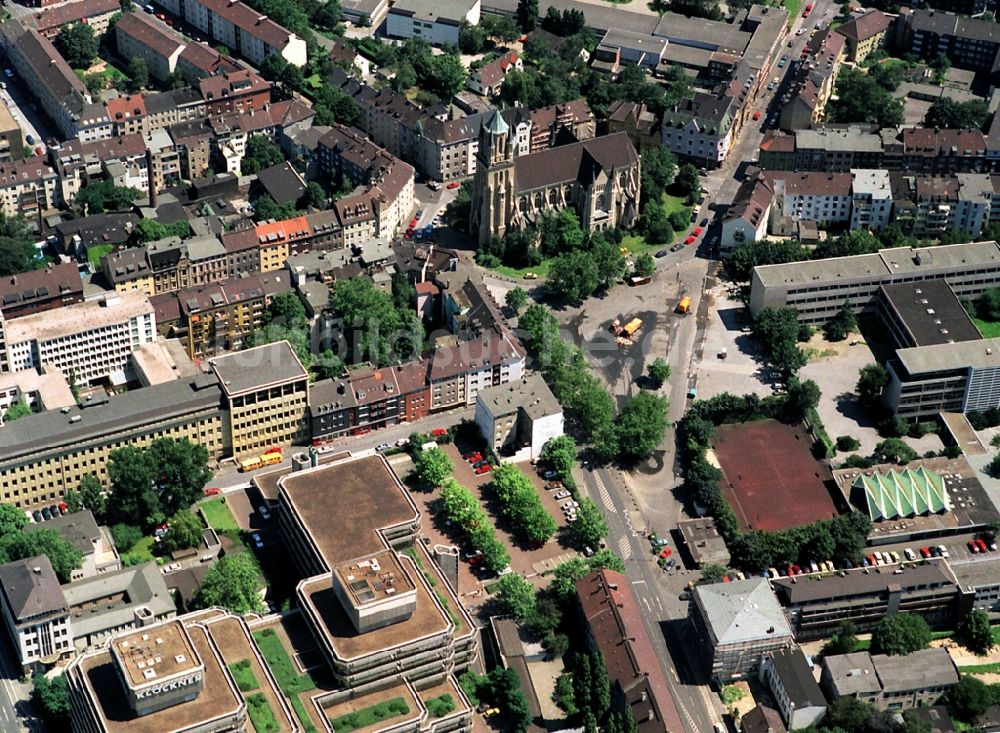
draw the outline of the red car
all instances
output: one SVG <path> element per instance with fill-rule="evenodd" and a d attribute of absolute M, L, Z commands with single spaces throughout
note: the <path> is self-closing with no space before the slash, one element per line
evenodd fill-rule
<path fill-rule="evenodd" d="M 755 121 L 759 121 L 762 115 L 761 111 L 757 111 L 753 113 L 752 118 Z"/>
<path fill-rule="evenodd" d="M 930 557 L 931 553 L 928 547 L 921 547 L 920 549 L 920 553 L 922 557 L 926 559 Z"/>
<path fill-rule="evenodd" d="M 488 462 L 479 467 L 474 470 L 475 474 L 480 475 L 491 471 L 492 467 Z"/>
<path fill-rule="evenodd" d="M 453 181 L 447 185 L 447 189 L 452 190 L 458 188 L 461 184 L 457 181 Z"/>
<path fill-rule="evenodd" d="M 696 236 L 691 236 L 689 235 L 684 241 L 684 245 L 689 245 L 693 244 L 696 240 Z"/>
<path fill-rule="evenodd" d="M 477 463 L 482 460 L 482 455 L 478 451 L 471 454 L 467 457 L 467 461 L 471 464 Z"/>
<path fill-rule="evenodd" d="M 701 227 L 697 227 L 693 230 L 692 235 L 696 237 L 701 235 L 703 231 Z"/>
<path fill-rule="evenodd" d="M 217 495 L 221 493 L 221 489 L 217 487 L 209 487 L 204 490 L 204 497 L 208 497 Z"/>
<path fill-rule="evenodd" d="M 659 553 L 659 557 L 664 559 L 669 558 L 672 554 L 672 550 L 670 547 L 666 547 Z"/>
<path fill-rule="evenodd" d="M 432 431 L 432 435 L 435 437 L 441 437 L 447 435 L 447 430 L 443 428 L 437 428 Z"/>
<path fill-rule="evenodd" d="M 418 222 L 418 218 L 413 218 L 410 223 L 408 228 L 411 230 L 416 228 Z"/>
<path fill-rule="evenodd" d="M 979 548 L 976 542 L 972 540 L 968 540 L 967 545 L 968 549 L 973 553 L 979 553 Z"/>
<path fill-rule="evenodd" d="M 986 544 L 981 538 L 977 538 L 975 541 L 978 548 L 979 548 L 979 552 L 987 552 L 989 548 Z"/>

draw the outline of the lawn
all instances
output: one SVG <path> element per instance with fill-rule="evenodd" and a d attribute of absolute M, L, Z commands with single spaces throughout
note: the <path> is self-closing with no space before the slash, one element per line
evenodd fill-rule
<path fill-rule="evenodd" d="M 306 733 L 314 733 L 315 729 L 309 718 L 304 705 L 298 695 L 315 689 L 316 685 L 311 676 L 307 674 L 300 675 L 282 644 L 277 632 L 270 628 L 252 632 L 259 649 L 276 680 L 281 691 L 289 700 Z"/>
<path fill-rule="evenodd" d="M 276 733 L 281 729 L 274 713 L 265 696 L 261 693 L 257 693 L 246 698 L 248 715 L 254 728 L 257 733 Z"/>
<path fill-rule="evenodd" d="M 259 684 L 253 671 L 250 661 L 246 659 L 231 663 L 228 667 L 238 687 L 241 692 L 250 692 L 259 688 Z"/>
<path fill-rule="evenodd" d="M 126 567 L 130 567 L 157 560 L 152 551 L 155 541 L 154 536 L 144 537 L 129 550 L 122 555 L 122 562 Z"/>
<path fill-rule="evenodd" d="M 88 247 L 87 252 L 88 261 L 92 270 L 96 272 L 101 270 L 101 260 L 114 249 L 114 245 L 109 244 L 101 245 Z"/>
<path fill-rule="evenodd" d="M 456 709 L 456 705 L 453 698 L 450 694 L 446 693 L 443 695 L 425 700 L 424 702 L 432 719 L 440 718 L 450 713 Z"/>
<path fill-rule="evenodd" d="M 789 24 L 793 23 L 795 19 L 799 17 L 801 6 L 802 5 L 801 0 L 783 0 L 783 5 L 789 14 Z"/>
<path fill-rule="evenodd" d="M 978 318 L 974 318 L 973 321 L 983 338 L 996 338 L 1000 337 L 1000 321 L 986 321 Z"/>
<path fill-rule="evenodd" d="M 240 528 L 236 522 L 231 512 L 225 502 L 224 498 L 217 498 L 202 503 L 199 505 L 210 527 L 218 531 L 234 531 L 239 532 Z"/>
<path fill-rule="evenodd" d="M 408 714 L 410 711 L 403 697 L 397 697 L 339 717 L 331 720 L 331 725 L 335 733 L 347 733 L 360 728 L 364 728 L 384 720 Z"/>

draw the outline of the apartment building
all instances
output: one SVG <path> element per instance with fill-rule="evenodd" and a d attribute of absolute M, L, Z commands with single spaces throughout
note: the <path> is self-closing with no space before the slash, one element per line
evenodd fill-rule
<path fill-rule="evenodd" d="M 65 139 L 75 139 L 85 106 L 92 101 L 83 84 L 49 40 L 32 28 L 26 28 L 19 20 L 11 20 L 0 27 L 0 43 L 14 71 L 19 75 L 27 89 L 31 90 L 40 107 L 54 123 Z"/>
<path fill-rule="evenodd" d="M 463 0 L 451 3 L 446 8 L 433 0 L 398 0 L 389 10 L 386 20 L 385 34 L 392 38 L 420 38 L 433 45 L 458 45 L 460 27 L 464 21 L 475 27 L 480 22 L 481 5 L 480 0 Z"/>
<path fill-rule="evenodd" d="M 124 58 L 142 58 L 146 63 L 151 77 L 163 82 L 176 71 L 179 58 L 186 45 L 182 37 L 164 24 L 141 12 L 123 13 L 115 27 L 115 33 L 118 51 Z"/>
<path fill-rule="evenodd" d="M 884 45 L 894 18 L 890 15 L 877 10 L 871 10 L 846 22 L 837 28 L 836 32 L 845 38 L 847 44 L 846 53 L 846 59 L 854 63 L 862 63 L 870 53 Z"/>
<path fill-rule="evenodd" d="M 869 631 L 885 616 L 904 612 L 920 614 L 932 628 L 949 628 L 959 608 L 960 589 L 946 561 L 932 560 L 928 563 L 906 567 L 876 568 L 866 573 L 860 568 L 808 582 L 792 582 L 791 578 L 778 578 L 770 581 L 774 592 L 784 609 L 788 622 L 798 641 L 828 637 L 834 633 L 841 622 L 849 619 L 861 633 Z"/>
<path fill-rule="evenodd" d="M 851 171 L 852 181 L 851 190 L 850 221 L 849 226 L 850 230 L 863 229 L 879 232 L 889 224 L 893 208 L 893 192 L 888 171 L 873 169 L 855 169 Z"/>
<path fill-rule="evenodd" d="M 463 340 L 455 336 L 438 339 L 431 360 L 429 375 L 429 384 L 431 396 L 430 407 L 432 411 L 458 406 L 475 404 L 480 389 L 522 379 L 525 362 L 525 352 L 516 337 L 497 323 L 475 338 Z"/>
<path fill-rule="evenodd" d="M 214 115 L 263 109 L 270 101 L 271 84 L 258 75 L 248 70 L 225 72 L 219 75 L 203 78 L 198 81 L 198 89 L 206 103 L 208 115 Z"/>
<path fill-rule="evenodd" d="M 762 240 L 766 237 L 775 195 L 772 183 L 764 175 L 757 175 L 749 178 L 740 185 L 732 205 L 727 209 L 722 221 L 720 240 L 720 254 L 724 257 L 730 255 L 735 249 L 744 244 Z"/>
<path fill-rule="evenodd" d="M 268 447 L 304 443 L 308 438 L 309 376 L 295 352 L 286 340 L 214 358 L 209 363 L 222 387 L 224 416 L 223 432 L 225 445 L 238 457 L 261 452 Z"/>
<path fill-rule="evenodd" d="M 823 693 L 813 677 L 812 666 L 798 645 L 766 653 L 763 657 L 759 673 L 760 679 L 770 691 L 788 731 L 811 727 L 825 715 L 827 705 Z"/>
<path fill-rule="evenodd" d="M 23 155 L 24 145 L 24 138 L 20 127 L 6 103 L 0 100 L 0 163 L 7 163 L 19 159 Z"/>
<path fill-rule="evenodd" d="M 67 488 L 77 487 L 85 475 L 93 473 L 105 482 L 108 455 L 113 449 L 129 445 L 144 446 L 159 437 L 185 438 L 204 446 L 212 458 L 224 455 L 220 384 L 212 375 L 199 375 L 126 392 L 110 398 L 97 398 L 60 410 L 52 410 L 24 417 L 0 429 L 0 500 L 25 509 L 61 500 Z"/>
<path fill-rule="evenodd" d="M 793 642 L 792 631 L 774 594 L 765 578 L 755 577 L 747 580 L 696 586 L 693 591 L 694 611 L 692 615 L 710 649 L 712 677 L 721 682 L 743 679 L 756 673 L 766 653 L 790 647 Z"/>
<path fill-rule="evenodd" d="M 73 634 L 69 611 L 59 588 L 59 583 L 48 557 L 41 555 L 0 565 L 0 609 L 7 632 L 17 652 L 17 659 L 25 674 L 41 669 L 70 654 L 73 650 Z"/>
<path fill-rule="evenodd" d="M 287 62 L 298 67 L 304 67 L 307 61 L 307 51 L 305 41 L 273 20 L 237 0 L 164 0 L 163 7 L 209 36 L 213 41 L 224 45 L 257 67 L 270 55 L 278 54 Z"/>
<path fill-rule="evenodd" d="M 404 681 L 420 685 L 441 683 L 474 661 L 478 653 L 477 631 L 421 542 L 414 542 L 421 514 L 384 459 L 374 456 L 287 473 L 278 479 L 279 523 L 283 538 L 304 578 L 297 586 L 298 601 L 322 655 L 339 685 L 363 691 Z M 350 521 L 345 523 L 335 513 L 315 510 L 333 497 L 350 509 Z M 420 561 L 398 551 L 412 546 Z"/>
<path fill-rule="evenodd" d="M 72 263 L 65 263 L 48 266 L 44 269 L 29 271 L 0 279 L 0 315 L 7 321 L 23 316 L 76 304 L 83 301 L 83 283 L 76 265 Z"/>
<path fill-rule="evenodd" d="M 824 173 L 810 172 L 798 173 L 769 171 L 766 175 L 774 192 L 770 215 L 772 232 L 779 230 L 786 219 L 790 221 L 811 221 L 823 225 L 841 225 L 850 221 L 851 213 L 853 177 L 851 173 Z"/>
<path fill-rule="evenodd" d="M 54 531 L 82 554 L 82 562 L 80 567 L 71 571 L 70 582 L 101 576 L 121 569 L 121 561 L 109 528 L 98 525 L 92 512 L 88 509 L 66 513 L 40 523 L 32 523 L 25 526 L 21 532 L 31 534 L 42 529 Z"/>
<path fill-rule="evenodd" d="M 246 275 L 201 287 L 187 288 L 177 293 L 181 331 L 186 333 L 186 350 L 191 359 L 200 360 L 225 351 L 239 350 L 247 338 L 262 325 L 264 311 L 275 295 L 292 291 L 291 279 L 284 273 Z"/>
<path fill-rule="evenodd" d="M 947 650 L 942 648 L 930 648 L 899 656 L 873 655 L 866 651 L 847 654 L 824 656 L 822 663 L 821 685 L 832 701 L 847 696 L 862 700 L 882 710 L 904 710 L 933 705 L 959 681 L 959 674 Z"/>
<path fill-rule="evenodd" d="M 155 315 L 148 298 L 144 293 L 105 294 L 101 299 L 24 316 L 10 321 L 0 320 L 0 342 L 6 351 L 5 368 L 10 371 L 39 368 L 44 364 L 55 366 L 81 385 L 87 385 L 102 379 L 124 384 L 124 371 L 132 351 L 142 345 L 156 341 Z"/>
<path fill-rule="evenodd" d="M 937 59 L 941 55 L 946 55 L 955 67 L 990 74 L 995 73 L 997 54 L 1000 49 L 1000 34 L 991 20 L 976 18 L 969 18 L 933 9 L 908 9 L 900 15 L 900 22 L 897 29 L 897 44 L 919 58 L 929 60 Z"/>
<path fill-rule="evenodd" d="M 604 569 L 587 575 L 576 583 L 577 600 L 586 624 L 589 646 L 603 656 L 614 692 L 613 703 L 618 710 L 628 709 L 640 733 L 662 733 L 682 729 L 682 724 L 671 691 L 655 653 L 654 641 L 650 639 L 642 619 L 642 612 L 627 578 L 616 571 Z"/>
<path fill-rule="evenodd" d="M 965 244 L 920 248 L 883 249 L 874 254 L 756 267 L 753 273 L 750 302 L 751 312 L 756 314 L 765 307 L 794 307 L 798 313 L 800 322 L 811 324 L 823 324 L 835 315 L 846 302 L 858 312 L 873 313 L 879 288 L 885 284 L 944 279 L 960 297 L 974 297 L 1000 282 L 1000 248 L 995 242 L 977 242 Z"/>
<path fill-rule="evenodd" d="M 807 43 L 804 51 L 806 55 L 792 84 L 789 101 L 781 106 L 779 127 L 785 130 L 809 129 L 823 120 L 827 103 L 834 90 L 834 84 L 841 65 L 846 55 L 847 43 L 843 35 L 827 29 L 816 33 Z"/>
<path fill-rule="evenodd" d="M 521 456 L 537 459 L 548 441 L 563 434 L 564 430 L 563 410 L 540 375 L 534 374 L 517 381 L 482 389 L 478 392 L 476 403 L 475 422 L 488 447 L 502 457 Z"/>
<path fill-rule="evenodd" d="M 59 185 L 59 177 L 53 169 L 38 156 L 26 159 L 7 162 L 0 164 L 0 210 L 8 217 L 15 217 L 20 214 L 33 219 L 63 202 Z"/>
<path fill-rule="evenodd" d="M 471 71 L 466 83 L 467 88 L 484 96 L 491 97 L 498 95 L 506 75 L 512 71 L 519 71 L 523 69 L 523 60 L 517 52 L 510 51 Z"/>
<path fill-rule="evenodd" d="M 1000 613 L 1000 566 L 1000 561 L 990 558 L 981 562 L 969 563 L 957 563 L 951 567 L 958 583 L 965 594 L 971 598 L 972 608 L 983 610 L 989 614 L 991 621 L 995 621 Z"/>
<path fill-rule="evenodd" d="M 737 132 L 735 122 L 741 102 L 735 97 L 696 91 L 693 97 L 683 100 L 664 113 L 661 127 L 662 145 L 684 160 L 689 160 L 705 166 L 717 167 L 725 158 Z"/>
<path fill-rule="evenodd" d="M 48 39 L 52 39 L 57 36 L 62 27 L 75 23 L 80 23 L 88 25 L 93 29 L 95 36 L 99 37 L 106 32 L 114 15 L 121 12 L 121 5 L 114 0 L 81 0 L 44 9 L 34 17 L 35 24 L 40 34 Z"/>

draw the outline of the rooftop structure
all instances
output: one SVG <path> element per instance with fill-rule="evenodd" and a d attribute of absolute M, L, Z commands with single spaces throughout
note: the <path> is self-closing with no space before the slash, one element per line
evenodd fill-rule
<path fill-rule="evenodd" d="M 950 507 L 950 499 L 942 476 L 921 466 L 916 469 L 891 470 L 886 473 L 860 474 L 853 484 L 854 490 L 863 494 L 870 518 L 874 521 L 909 517 L 915 515 L 948 511 Z"/>
<path fill-rule="evenodd" d="M 915 283 L 894 283 L 881 286 L 880 300 L 882 320 L 898 346 L 911 347 L 979 340 L 981 335 L 950 286 L 943 279 Z"/>
<path fill-rule="evenodd" d="M 714 519 L 710 517 L 705 517 L 678 522 L 678 530 L 686 547 L 691 555 L 696 567 L 702 568 L 710 564 L 717 564 L 728 568 L 731 559 L 725 541 L 719 533 Z"/>
<path fill-rule="evenodd" d="M 210 362 L 213 371 L 227 396 L 232 397 L 259 389 L 263 385 L 307 378 L 308 374 L 287 341 L 281 341 L 263 346 L 214 358 Z"/>

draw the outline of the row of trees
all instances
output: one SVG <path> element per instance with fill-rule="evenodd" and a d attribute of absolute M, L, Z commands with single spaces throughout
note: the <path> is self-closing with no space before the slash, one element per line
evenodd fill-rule
<path fill-rule="evenodd" d="M 469 489 L 461 485 L 453 478 L 444 482 L 441 488 L 441 508 L 446 519 L 459 527 L 467 534 L 472 547 L 482 553 L 484 565 L 493 572 L 498 572 L 509 565 L 510 556 L 505 546 L 497 537 L 493 526 L 478 500 Z"/>
<path fill-rule="evenodd" d="M 529 478 L 512 464 L 503 464 L 492 471 L 492 485 L 500 501 L 503 514 L 509 518 L 528 542 L 535 546 L 541 546 L 555 535 L 557 528 L 556 522 L 548 511 L 543 507 L 537 490 Z"/>
<path fill-rule="evenodd" d="M 579 505 L 577 512 L 577 520 L 569 525 L 568 530 L 573 545 L 581 550 L 588 548 L 592 549 L 600 546 L 607 534 L 608 528 L 603 516 L 594 501 L 578 492 L 572 476 L 572 468 L 576 465 L 577 447 L 573 437 L 566 435 L 561 435 L 546 441 L 541 454 L 541 460 L 559 475 L 566 486 L 571 489 Z"/>

